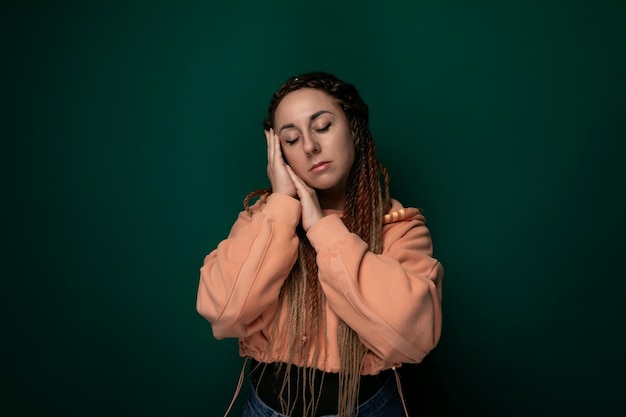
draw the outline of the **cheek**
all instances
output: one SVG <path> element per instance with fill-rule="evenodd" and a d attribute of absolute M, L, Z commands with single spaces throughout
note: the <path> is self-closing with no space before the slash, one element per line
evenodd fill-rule
<path fill-rule="evenodd" d="M 290 164 L 296 159 L 294 150 L 291 146 L 283 144 L 281 144 L 281 151 L 283 158 L 286 162 Z"/>
<path fill-rule="evenodd" d="M 344 143 L 345 145 L 343 150 L 344 156 L 345 154 L 346 161 L 350 163 L 350 166 L 354 161 L 356 156 L 356 152 L 355 145 L 353 142 L 351 137 L 348 137 Z"/>
<path fill-rule="evenodd" d="M 285 161 L 296 173 L 300 171 L 300 166 L 301 164 L 298 157 L 297 158 L 297 153 L 283 150 L 283 152 L 282 150 L 283 158 Z"/>
<path fill-rule="evenodd" d="M 347 156 L 346 159 L 346 169 L 348 173 L 352 168 L 355 162 L 355 154 L 353 150 L 352 153 Z"/>

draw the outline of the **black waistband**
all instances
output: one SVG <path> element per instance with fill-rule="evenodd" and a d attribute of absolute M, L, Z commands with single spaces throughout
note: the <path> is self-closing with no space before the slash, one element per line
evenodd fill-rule
<path fill-rule="evenodd" d="M 325 372 L 315 369 L 304 369 L 296 366 L 276 363 L 264 364 L 252 359 L 250 367 L 250 375 L 252 384 L 262 402 L 277 411 L 281 410 L 279 398 L 285 375 L 288 371 L 292 389 L 283 391 L 283 400 L 292 406 L 292 417 L 301 417 L 304 409 L 304 402 L 316 401 L 319 395 L 319 399 L 316 415 L 338 414 L 339 374 Z M 361 377 L 358 403 L 362 404 L 379 391 L 390 376 L 392 370 L 387 370 L 375 375 L 365 375 Z M 314 373 L 314 391 L 315 398 L 311 399 L 310 386 L 306 388 L 303 399 L 302 390 L 303 372 Z M 309 378 L 305 378 L 308 384 Z"/>

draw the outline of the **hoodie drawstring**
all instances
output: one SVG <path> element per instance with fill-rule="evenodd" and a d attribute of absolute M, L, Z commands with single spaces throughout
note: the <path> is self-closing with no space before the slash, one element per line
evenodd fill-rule
<path fill-rule="evenodd" d="M 394 372 L 398 391 L 399 393 L 402 404 L 406 417 L 409 417 L 409 415 L 404 398 L 399 374 L 395 366 L 392 368 Z"/>
<path fill-rule="evenodd" d="M 224 417 L 227 417 L 231 410 L 241 390 L 243 383 L 243 382 L 245 375 L 245 371 L 247 363 L 249 358 L 247 357 L 246 357 L 243 364 L 240 374 L 236 390 L 229 406 L 224 415 Z"/>

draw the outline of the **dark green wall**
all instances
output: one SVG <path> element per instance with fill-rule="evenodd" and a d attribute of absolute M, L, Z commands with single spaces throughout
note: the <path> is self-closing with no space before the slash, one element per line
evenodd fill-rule
<path fill-rule="evenodd" d="M 397 199 L 425 210 L 439 257 L 446 267 L 444 333 L 440 344 L 422 365 L 404 368 L 411 406 L 445 416 L 615 416 L 624 413 L 626 287 L 624 270 L 625 146 L 626 3 L 617 1 L 518 1 L 348 2 L 319 0 L 314 2 L 82 2 L 5 2 L 0 7 L 2 96 L 2 296 L 3 328 L 0 414 L 7 416 L 221 416 L 231 398 L 241 365 L 234 340 L 214 341 L 209 325 L 195 311 L 195 295 L 201 259 L 226 236 L 247 191 L 266 186 L 262 122 L 271 93 L 290 75 L 321 68 L 356 84 L 371 107 L 373 132 L 382 158 L 392 173 L 392 190 Z"/>

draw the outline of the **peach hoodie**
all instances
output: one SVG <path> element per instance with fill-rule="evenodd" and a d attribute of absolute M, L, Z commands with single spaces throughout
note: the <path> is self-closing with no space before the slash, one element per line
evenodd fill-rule
<path fill-rule="evenodd" d="M 307 237 L 316 251 L 320 282 L 326 297 L 327 335 L 328 344 L 316 367 L 328 372 L 339 372 L 339 352 L 336 335 L 339 317 L 355 330 L 363 344 L 369 349 L 363 365 L 362 374 L 373 374 L 403 363 L 418 363 L 434 348 L 440 337 L 442 321 L 441 307 L 443 267 L 432 255 L 432 241 L 423 216 L 414 208 L 404 208 L 394 199 L 391 212 L 386 215 L 382 233 L 383 251 L 379 255 L 368 251 L 368 245 L 345 227 L 338 211 L 327 210 L 324 217 L 308 230 Z M 251 207 L 252 215 L 241 211 L 227 239 L 206 257 L 201 270 L 197 301 L 197 311 L 210 322 L 215 338 L 238 337 L 241 356 L 250 356 L 261 362 L 287 361 L 283 348 L 271 354 L 267 352 L 267 330 L 275 314 L 280 289 L 296 260 L 298 240 L 295 230 L 301 218 L 300 201 L 282 194 L 272 194 L 261 198 Z"/>

